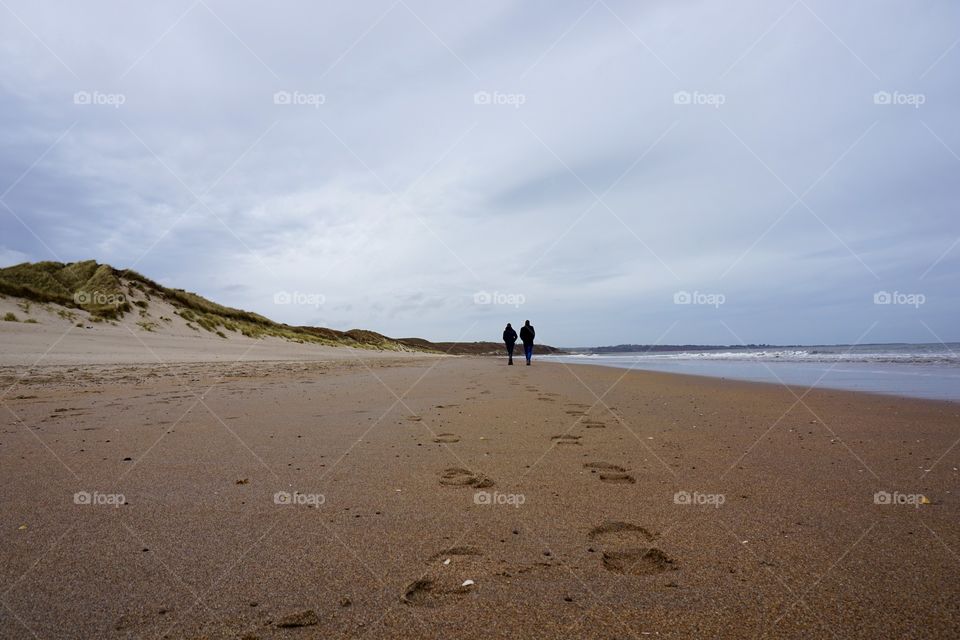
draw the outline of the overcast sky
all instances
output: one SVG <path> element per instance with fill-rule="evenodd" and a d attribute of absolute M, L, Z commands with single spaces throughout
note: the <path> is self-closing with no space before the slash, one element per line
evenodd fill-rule
<path fill-rule="evenodd" d="M 817 0 L 522 2 L 379 1 L 363 2 L 180 0 L 158 3 L 1 0 L 0 10 L 0 262 L 96 259 L 285 322 L 448 340 L 497 340 L 506 321 L 532 320 L 542 341 L 562 346 L 632 343 L 811 343 L 960 340 L 960 126 L 960 4 L 945 1 Z"/>

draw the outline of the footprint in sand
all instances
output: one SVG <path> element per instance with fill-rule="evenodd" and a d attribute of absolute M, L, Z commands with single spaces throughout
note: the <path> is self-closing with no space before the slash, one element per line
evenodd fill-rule
<path fill-rule="evenodd" d="M 602 559 L 604 568 L 612 572 L 627 575 L 649 575 L 677 569 L 674 560 L 659 549 L 651 547 L 646 549 L 631 549 L 603 552 Z"/>
<path fill-rule="evenodd" d="M 483 555 L 481 551 L 475 547 L 465 545 L 463 546 L 457 546 L 448 548 L 434 554 L 430 557 L 430 561 L 451 559 L 451 562 L 460 558 L 479 557 Z"/>
<path fill-rule="evenodd" d="M 594 419 L 587 418 L 580 422 L 587 428 L 604 428 L 607 426 L 604 422 Z"/>
<path fill-rule="evenodd" d="M 451 433 L 440 433 L 435 436 L 433 440 L 434 443 L 442 443 L 446 444 L 451 443 L 456 443 L 460 441 L 460 437 L 458 435 Z"/>
<path fill-rule="evenodd" d="M 605 546 L 637 546 L 650 547 L 649 543 L 657 537 L 644 527 L 625 522 L 611 521 L 594 528 L 588 533 L 588 538 Z"/>
<path fill-rule="evenodd" d="M 415 422 L 419 422 L 423 420 L 422 416 L 416 415 L 407 415 L 405 419 L 409 421 Z"/>
<path fill-rule="evenodd" d="M 482 553 L 479 549 L 468 546 L 457 546 L 439 552 L 430 557 L 428 570 L 418 579 L 406 586 L 400 596 L 400 600 L 407 605 L 426 607 L 437 607 L 460 599 L 475 588 L 472 584 L 464 585 L 464 582 L 479 576 L 482 571 Z"/>
<path fill-rule="evenodd" d="M 677 569 L 676 560 L 651 544 L 657 537 L 644 527 L 624 522 L 607 522 L 590 531 L 588 538 L 601 546 L 603 567 L 612 572 L 627 575 L 650 575 Z"/>
<path fill-rule="evenodd" d="M 587 414 L 582 410 L 576 409 L 572 409 L 574 410 L 566 410 L 565 413 L 572 416 L 583 416 Z"/>
<path fill-rule="evenodd" d="M 469 470 L 457 467 L 444 470 L 440 475 L 439 484 L 449 486 L 467 486 L 475 488 L 487 488 L 494 485 L 494 481 L 484 474 L 479 473 L 475 473 Z"/>
<path fill-rule="evenodd" d="M 559 445 L 564 444 L 570 444 L 577 445 L 581 444 L 580 442 L 581 436 L 563 434 L 565 435 L 557 435 L 552 437 L 551 439 L 554 443 Z"/>
<path fill-rule="evenodd" d="M 588 463 L 584 463 L 583 467 L 587 469 L 606 471 L 617 471 L 621 472 L 625 471 L 625 468 L 611 463 L 601 462 L 590 462 Z"/>
<path fill-rule="evenodd" d="M 635 484 L 636 480 L 634 476 L 626 472 L 614 471 L 609 471 L 605 472 L 599 472 L 599 481 L 611 484 Z"/>
<path fill-rule="evenodd" d="M 541 395 L 536 398 L 541 401 L 551 402 L 555 402 L 554 398 L 546 396 Z"/>
<path fill-rule="evenodd" d="M 591 469 L 591 473 L 598 473 L 601 482 L 613 484 L 633 484 L 637 481 L 632 474 L 628 473 L 626 469 L 618 465 L 604 462 L 593 462 L 582 465 L 587 469 Z"/>
<path fill-rule="evenodd" d="M 408 605 L 415 606 L 433 607 L 438 606 L 442 603 L 441 599 L 445 594 L 440 591 L 436 586 L 433 580 L 423 578 L 415 581 L 407 586 L 400 597 L 401 601 Z"/>

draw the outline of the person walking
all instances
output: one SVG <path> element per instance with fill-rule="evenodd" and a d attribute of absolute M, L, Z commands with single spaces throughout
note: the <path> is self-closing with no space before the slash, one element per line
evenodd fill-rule
<path fill-rule="evenodd" d="M 519 335 L 520 340 L 523 342 L 527 367 L 531 365 L 531 360 L 533 351 L 533 347 L 535 335 L 535 331 L 529 320 L 525 320 L 525 324 L 521 329 Z"/>
<path fill-rule="evenodd" d="M 518 335 L 516 331 L 512 327 L 510 323 L 507 323 L 506 327 L 503 333 L 503 338 L 508 354 L 508 365 L 513 365 L 513 354 Z"/>

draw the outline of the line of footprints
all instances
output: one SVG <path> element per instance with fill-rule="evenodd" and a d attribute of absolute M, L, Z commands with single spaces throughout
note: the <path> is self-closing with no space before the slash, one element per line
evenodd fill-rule
<path fill-rule="evenodd" d="M 422 576 L 406 586 L 400 596 L 401 601 L 409 606 L 436 607 L 470 594 L 476 586 L 474 578 L 481 578 L 486 581 L 512 577 L 555 566 L 553 562 L 541 560 L 509 570 L 493 569 L 484 560 L 484 551 L 474 546 L 457 546 L 442 550 L 429 558 Z M 674 559 L 655 546 L 658 535 L 641 526 L 627 522 L 611 521 L 595 527 L 587 535 L 589 553 L 597 553 L 603 568 L 618 575 L 645 576 L 679 569 Z M 444 469 L 439 475 L 439 483 L 444 486 L 480 489 L 494 487 L 494 480 L 484 474 L 458 467 Z M 622 466 L 605 462 L 589 462 L 582 465 L 602 482 L 613 484 L 636 484 L 636 478 Z M 589 405 L 569 403 L 565 413 L 579 418 L 578 423 L 588 429 L 602 429 L 607 426 L 603 421 L 585 416 Z M 556 446 L 579 446 L 583 436 L 569 434 L 553 435 L 551 441 Z M 527 391 L 538 394 L 537 401 L 554 402 L 559 394 L 542 392 L 534 386 L 526 386 Z M 457 434 L 439 433 L 432 440 L 437 443 L 450 444 L 461 440 Z"/>

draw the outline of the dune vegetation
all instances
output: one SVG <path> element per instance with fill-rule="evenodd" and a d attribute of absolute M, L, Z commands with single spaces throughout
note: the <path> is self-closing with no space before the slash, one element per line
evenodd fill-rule
<path fill-rule="evenodd" d="M 161 325 L 146 318 L 151 301 L 162 300 L 174 307 L 175 311 L 191 328 L 207 331 L 226 339 L 231 331 L 251 338 L 276 337 L 295 342 L 401 351 L 436 351 L 428 344 L 414 344 L 397 341 L 372 331 L 362 330 L 341 331 L 319 327 L 293 326 L 275 322 L 259 314 L 220 305 L 192 292 L 166 287 L 133 270 L 121 270 L 89 260 L 75 263 L 46 262 L 26 263 L 0 269 L 0 294 L 20 298 L 28 308 L 30 303 L 60 305 L 59 316 L 72 320 L 82 321 L 81 311 L 90 315 L 85 319 L 93 322 L 116 321 L 135 311 L 143 318 L 137 325 L 149 332 Z"/>

